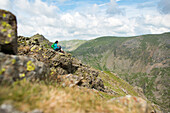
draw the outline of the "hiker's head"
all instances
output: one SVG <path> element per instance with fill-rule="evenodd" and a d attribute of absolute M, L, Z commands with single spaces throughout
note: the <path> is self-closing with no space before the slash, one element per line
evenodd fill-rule
<path fill-rule="evenodd" d="M 58 43 L 58 41 L 55 41 L 55 43 Z"/>

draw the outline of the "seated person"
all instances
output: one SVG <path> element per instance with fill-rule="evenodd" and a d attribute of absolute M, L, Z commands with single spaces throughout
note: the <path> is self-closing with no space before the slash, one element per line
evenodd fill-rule
<path fill-rule="evenodd" d="M 54 44 L 53 42 L 52 48 L 56 51 L 58 51 L 63 53 L 65 52 L 61 50 L 61 46 L 58 45 L 58 41 L 57 40 Z"/>

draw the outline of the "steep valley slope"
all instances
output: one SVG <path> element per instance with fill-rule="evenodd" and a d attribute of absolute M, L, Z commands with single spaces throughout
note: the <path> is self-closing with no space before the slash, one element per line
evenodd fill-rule
<path fill-rule="evenodd" d="M 151 35 L 146 35 L 130 37 L 111 37 L 113 36 L 102 37 L 92 40 L 88 41 L 80 46 L 75 50 L 71 52 L 77 58 L 81 60 L 85 63 L 97 69 L 107 71 L 111 71 L 118 74 L 122 78 L 127 81 L 134 86 L 138 86 L 142 88 L 146 97 L 155 103 L 161 106 L 165 111 L 169 111 L 170 101 L 170 89 L 169 91 L 170 84 L 169 82 L 170 80 L 170 34 L 169 32 L 167 33 Z"/>

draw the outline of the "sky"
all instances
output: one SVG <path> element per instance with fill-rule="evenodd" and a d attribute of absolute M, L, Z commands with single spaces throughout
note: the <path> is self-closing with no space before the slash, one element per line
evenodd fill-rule
<path fill-rule="evenodd" d="M 0 0 L 0 9 L 4 9 L 10 11 L 17 16 L 18 30 L 18 35 L 27 36 L 31 36 L 38 33 L 44 35 L 48 39 L 53 42 L 56 40 L 69 40 L 76 39 L 87 40 L 92 39 L 103 36 L 133 36 L 147 34 L 158 34 L 166 32 L 170 32 L 170 0 Z"/>

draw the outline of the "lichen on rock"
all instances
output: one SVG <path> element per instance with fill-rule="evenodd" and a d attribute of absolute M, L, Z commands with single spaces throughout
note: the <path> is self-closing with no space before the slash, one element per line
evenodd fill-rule
<path fill-rule="evenodd" d="M 1 19 L 0 24 L 0 52 L 3 52 L 9 54 L 17 54 L 17 23 L 15 15 L 13 15 L 13 14 L 9 12 L 4 10 L 0 10 L 0 21 Z"/>
<path fill-rule="evenodd" d="M 13 82 L 17 80 L 19 80 L 25 78 L 30 80 L 34 80 L 38 79 L 40 80 L 44 80 L 48 77 L 45 75 L 49 75 L 50 71 L 48 67 L 44 63 L 36 61 L 35 59 L 28 57 L 24 56 L 8 55 L 5 54 L 0 52 L 0 76 L 2 76 L 2 78 L 0 78 L 0 81 L 4 81 L 4 80 L 9 82 Z"/>
<path fill-rule="evenodd" d="M 35 70 L 35 66 L 33 62 L 32 61 L 28 61 L 27 64 L 27 71 L 31 71 Z"/>

